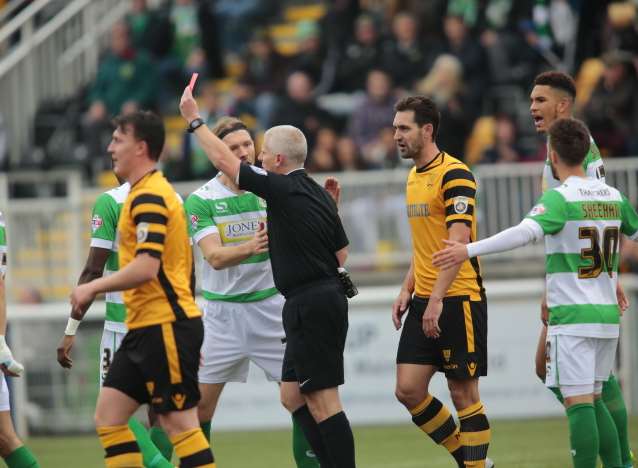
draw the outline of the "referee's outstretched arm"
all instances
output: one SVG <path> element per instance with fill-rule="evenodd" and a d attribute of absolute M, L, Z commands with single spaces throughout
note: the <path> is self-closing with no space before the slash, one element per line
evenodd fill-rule
<path fill-rule="evenodd" d="M 188 124 L 189 131 L 195 133 L 199 143 L 209 159 L 215 167 L 233 180 L 237 179 L 241 162 L 230 150 L 227 145 L 214 134 L 203 121 L 200 116 L 198 106 L 192 95 L 191 89 L 187 86 L 184 91 L 180 103 L 180 110 L 181 114 Z"/>

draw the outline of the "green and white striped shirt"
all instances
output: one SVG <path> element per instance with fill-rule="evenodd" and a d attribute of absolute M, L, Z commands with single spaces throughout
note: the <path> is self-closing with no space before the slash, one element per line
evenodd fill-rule
<path fill-rule="evenodd" d="M 620 234 L 624 234 L 634 240 L 638 238 L 638 215 L 626 198 L 617 190 L 596 179 L 575 177 L 569 177 L 560 187 L 546 191 L 526 218 L 538 224 L 545 235 L 547 300 L 550 316 L 548 335 L 560 334 L 604 338 L 617 337 L 619 332 L 619 311 L 616 295 L 618 273 Z"/>
<path fill-rule="evenodd" d="M 188 197 L 184 204 L 191 223 L 192 240 L 196 243 L 207 236 L 213 234 L 219 234 L 223 246 L 239 245 L 252 239 L 259 227 L 260 222 L 266 222 L 266 202 L 249 191 L 238 195 L 222 184 L 218 175 Z M 208 263 L 204 262 L 201 287 L 203 296 L 208 300 L 234 302 L 253 302 L 262 300 L 279 293 L 274 285 L 269 253 L 250 256 L 238 265 L 215 271 Z"/>
<path fill-rule="evenodd" d="M 122 206 L 130 190 L 130 184 L 126 183 L 118 187 L 101 194 L 96 201 L 93 208 L 91 221 L 92 235 L 90 246 L 111 250 L 104 271 L 104 275 L 108 276 L 119 270 L 117 227 Z M 127 328 L 125 324 L 126 316 L 126 310 L 121 292 L 107 292 L 106 297 L 106 306 L 105 329 L 120 333 L 127 333 Z"/>

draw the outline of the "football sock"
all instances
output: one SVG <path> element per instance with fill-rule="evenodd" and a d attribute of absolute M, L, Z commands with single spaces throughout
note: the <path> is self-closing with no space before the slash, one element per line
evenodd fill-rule
<path fill-rule="evenodd" d="M 480 401 L 462 410 L 458 411 L 458 415 L 460 422 L 460 440 L 463 447 L 465 466 L 484 468 L 491 437 L 491 429 L 487 418 L 485 414 L 483 405 Z"/>
<path fill-rule="evenodd" d="M 335 468 L 355 468 L 355 460 L 354 437 L 348 420 L 345 413 L 342 411 L 326 419 L 318 424 L 320 432 L 330 458 Z"/>
<path fill-rule="evenodd" d="M 105 466 L 108 468 L 143 468 L 143 459 L 133 433 L 126 424 L 116 426 L 105 426 L 97 427 L 97 432 L 101 443 L 106 453 L 105 458 Z"/>
<path fill-rule="evenodd" d="M 464 458 L 462 446 L 460 439 L 460 432 L 448 408 L 430 394 L 422 402 L 410 411 L 412 415 L 412 421 L 436 443 L 445 447 L 450 453 L 460 467 L 464 467 Z"/>
<path fill-rule="evenodd" d="M 621 452 L 622 460 L 625 466 L 630 464 L 632 460 L 628 437 L 628 424 L 627 411 L 620 386 L 616 378 L 612 375 L 607 382 L 603 383 L 602 398 L 614 421 L 618 434 Z"/>
<path fill-rule="evenodd" d="M 4 458 L 5 462 L 9 468 L 39 468 L 40 466 L 38 462 L 33 454 L 27 447 L 23 445 L 11 452 L 8 456 Z"/>
<path fill-rule="evenodd" d="M 154 444 L 147 430 L 140 421 L 133 417 L 129 419 L 129 427 L 135 436 L 137 443 L 142 454 L 144 466 L 147 468 L 173 468 L 173 465 L 163 457 L 161 453 Z"/>
<path fill-rule="evenodd" d="M 609 468 L 614 467 L 622 467 L 622 460 L 617 430 L 614 421 L 611 416 L 608 409 L 605 404 L 601 399 L 596 399 L 594 405 L 599 437 L 599 454 L 604 466 Z"/>
<path fill-rule="evenodd" d="M 304 405 L 292 413 L 293 420 L 295 421 L 302 430 L 305 436 L 322 468 L 329 468 L 333 466 L 331 462 L 328 454 L 318 425 L 308 409 L 307 405 Z"/>
<path fill-rule="evenodd" d="M 588 403 L 574 405 L 566 409 L 569 427 L 571 452 L 574 468 L 595 468 L 599 449 L 599 437 L 595 410 L 593 404 Z"/>
<path fill-rule="evenodd" d="M 560 390 L 560 388 L 556 387 L 548 387 L 548 388 L 556 397 L 561 404 L 564 404 L 564 399 Z"/>
<path fill-rule="evenodd" d="M 169 461 L 172 459 L 173 451 L 173 446 L 167 434 L 162 428 L 157 426 L 154 426 L 149 429 L 149 434 L 151 439 L 153 443 L 158 449 L 162 455 L 164 459 Z"/>
<path fill-rule="evenodd" d="M 180 460 L 180 468 L 193 468 L 197 467 L 204 468 L 215 468 L 214 458 L 208 442 L 205 438 L 200 428 L 196 428 L 184 432 L 170 438 L 176 453 Z"/>
<path fill-rule="evenodd" d="M 211 434 L 211 421 L 209 420 L 210 421 L 200 422 L 200 426 L 204 435 L 206 439 L 210 444 Z"/>
<path fill-rule="evenodd" d="M 311 448 L 301 428 L 294 418 L 292 420 L 292 440 L 293 454 L 297 468 L 320 468 L 318 460 Z"/>

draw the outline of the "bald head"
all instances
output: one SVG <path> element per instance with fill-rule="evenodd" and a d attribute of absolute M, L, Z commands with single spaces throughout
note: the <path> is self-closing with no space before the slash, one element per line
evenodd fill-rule
<path fill-rule="evenodd" d="M 300 129 L 290 125 L 279 125 L 271 128 L 265 132 L 264 139 L 264 145 L 270 153 L 277 155 L 278 154 L 286 157 L 291 165 L 298 167 L 303 166 L 307 153 L 307 144 L 306 137 Z"/>

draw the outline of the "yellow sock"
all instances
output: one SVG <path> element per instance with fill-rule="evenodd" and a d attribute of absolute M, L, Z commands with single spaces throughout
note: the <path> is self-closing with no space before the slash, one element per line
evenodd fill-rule
<path fill-rule="evenodd" d="M 170 439 L 180 460 L 180 468 L 193 468 L 197 467 L 206 468 L 216 468 L 213 455 L 208 442 L 200 428 L 196 428 L 182 433 L 172 437 Z"/>
<path fill-rule="evenodd" d="M 491 437 L 491 430 L 481 402 L 479 402 L 458 412 L 461 427 L 460 440 L 463 446 L 465 461 L 465 466 L 480 468 L 484 468 Z"/>
<path fill-rule="evenodd" d="M 127 425 L 121 425 L 119 426 L 104 426 L 96 428 L 101 443 L 106 453 L 105 458 L 105 464 L 107 468 L 143 468 L 143 459 L 136 441 L 134 435 Z"/>

